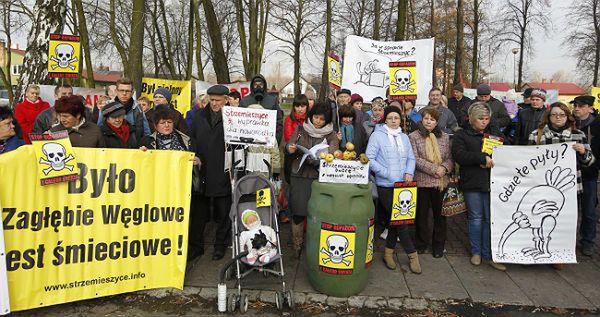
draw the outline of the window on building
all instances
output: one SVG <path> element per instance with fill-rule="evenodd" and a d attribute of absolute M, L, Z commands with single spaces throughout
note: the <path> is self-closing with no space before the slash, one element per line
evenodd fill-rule
<path fill-rule="evenodd" d="M 12 65 L 11 70 L 11 74 L 17 76 L 19 76 L 21 73 L 23 69 L 23 65 Z"/>

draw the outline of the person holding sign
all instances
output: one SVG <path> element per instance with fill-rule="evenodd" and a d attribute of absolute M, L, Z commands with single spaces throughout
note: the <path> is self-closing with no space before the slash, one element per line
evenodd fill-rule
<path fill-rule="evenodd" d="M 539 128 L 531 133 L 529 137 L 530 144 L 542 145 L 543 144 L 552 144 L 568 142 L 576 142 L 572 148 L 576 151 L 577 163 L 577 191 L 578 197 L 584 193 L 582 177 L 582 168 L 586 168 L 592 166 L 595 162 L 596 158 L 594 156 L 585 133 L 576 128 L 575 120 L 571 113 L 570 109 L 562 102 L 555 102 L 546 110 Z M 562 269 L 562 264 L 554 264 L 555 269 Z M 581 225 L 585 225 L 585 222 Z"/>
<path fill-rule="evenodd" d="M 324 144 L 328 145 L 327 153 L 334 153 L 338 148 L 339 142 L 333 129 L 331 110 L 329 103 L 325 102 L 316 104 L 308 113 L 308 118 L 303 124 L 298 126 L 285 148 L 286 154 L 292 158 L 290 185 L 289 205 L 292 216 L 292 225 L 293 247 L 297 257 L 300 257 L 304 236 L 304 221 L 308 213 L 308 202 L 310 198 L 312 182 L 319 177 L 318 169 L 320 161 L 318 157 L 316 158 L 308 156 L 303 160 L 306 154 L 301 151 L 299 145 L 307 149 L 310 149 L 317 145 Z"/>
<path fill-rule="evenodd" d="M 418 130 L 409 135 L 416 161 L 416 167 L 415 180 L 417 184 L 417 207 L 415 244 L 418 252 L 424 253 L 431 238 L 433 257 L 438 258 L 443 256 L 446 234 L 446 217 L 441 216 L 443 193 L 449 182 L 448 174 L 453 171 L 454 165 L 450 151 L 450 142 L 449 135 L 443 132 L 437 125 L 439 117 L 437 110 L 432 108 L 423 110 L 423 118 L 419 125 Z M 430 207 L 433 214 L 433 237 L 429 229 L 429 211 Z"/>
<path fill-rule="evenodd" d="M 57 100 L 54 107 L 57 116 L 60 123 L 49 130 L 55 132 L 63 130 L 68 130 L 70 141 L 73 147 L 104 148 L 105 146 L 105 141 L 101 130 L 96 124 L 89 122 L 85 119 L 85 107 L 83 103 L 83 99 L 80 96 L 74 95 L 67 97 L 63 97 Z"/>
<path fill-rule="evenodd" d="M 377 187 L 379 203 L 380 207 L 384 209 L 387 219 L 391 219 L 392 213 L 394 186 L 395 182 L 412 182 L 415 171 L 415 157 L 408 136 L 402 132 L 400 126 L 402 113 L 398 107 L 389 106 L 384 109 L 384 124 L 376 126 L 367 146 L 366 154 L 370 161 L 370 170 L 375 176 L 375 183 Z M 387 236 L 384 257 L 384 262 L 389 269 L 393 270 L 397 268 L 394 258 L 395 247 L 398 237 L 410 261 L 410 269 L 413 273 L 420 274 L 421 270 L 417 252 L 410 237 L 407 224 L 402 224 L 397 226 L 389 226 Z"/>
<path fill-rule="evenodd" d="M 341 121 L 340 130 L 337 134 L 338 139 L 340 142 L 339 148 L 343 151 L 354 151 L 358 154 L 364 153 L 367 144 L 368 138 L 365 131 L 360 118 L 357 118 L 357 111 L 352 107 L 348 105 L 339 107 L 339 116 Z M 349 142 L 353 146 L 346 146 Z"/>
<path fill-rule="evenodd" d="M 9 107 L 0 107 L 0 155 L 5 153 L 16 149 L 21 146 L 26 143 L 16 135 L 14 121 L 14 117 L 12 112 Z"/>
<path fill-rule="evenodd" d="M 490 119 L 493 113 L 489 105 L 484 102 L 475 102 L 469 108 L 468 112 L 470 124 L 464 129 L 457 131 L 453 138 L 451 150 L 453 159 L 460 165 L 460 177 L 459 186 L 463 191 L 468 210 L 468 219 L 469 239 L 472 253 L 471 262 L 474 266 L 479 266 L 483 258 L 491 267 L 504 272 L 507 268 L 502 264 L 493 262 L 491 252 L 490 213 L 490 172 L 494 164 L 491 154 L 483 151 L 485 135 L 497 137 L 503 136 L 495 125 L 490 125 Z"/>

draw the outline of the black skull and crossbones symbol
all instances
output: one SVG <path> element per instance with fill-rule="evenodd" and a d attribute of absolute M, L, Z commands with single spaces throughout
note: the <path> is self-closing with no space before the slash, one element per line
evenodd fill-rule
<path fill-rule="evenodd" d="M 65 69 L 68 68 L 75 71 L 76 67 L 70 64 L 77 62 L 78 60 L 74 55 L 74 49 L 72 45 L 65 43 L 61 43 L 56 46 L 55 51 L 55 55 L 49 58 L 58 64 L 52 65 L 52 69 L 61 68 Z"/>
<path fill-rule="evenodd" d="M 323 261 L 325 264 L 329 262 L 336 264 L 344 263 L 347 267 L 352 262 L 345 260 L 345 258 L 354 255 L 352 250 L 348 250 L 349 243 L 347 238 L 341 235 L 334 235 L 329 236 L 326 241 L 327 245 L 327 249 L 323 248 L 320 251 L 330 257 L 328 258 L 324 258 Z"/>
<path fill-rule="evenodd" d="M 400 192 L 398 196 L 398 200 L 399 204 L 394 204 L 393 209 L 399 211 L 394 213 L 394 218 L 396 218 L 401 215 L 404 216 L 408 215 L 413 218 L 414 213 L 410 211 L 411 209 L 415 207 L 415 204 L 412 202 L 413 196 L 412 192 L 408 190 L 404 190 Z"/>
<path fill-rule="evenodd" d="M 414 85 L 416 81 L 412 80 L 411 81 L 412 74 L 409 70 L 403 69 L 401 69 L 396 71 L 395 76 L 395 85 L 398 87 L 392 91 L 395 93 L 401 91 L 403 92 L 408 91 L 413 94 L 414 90 L 415 89 L 410 88 L 410 86 Z"/>
<path fill-rule="evenodd" d="M 66 168 L 70 171 L 73 171 L 74 165 L 65 164 L 75 158 L 70 154 L 67 156 L 65 147 L 58 143 L 47 143 L 42 146 L 42 151 L 46 157 L 46 159 L 40 157 L 39 163 L 49 165 L 48 169 L 43 169 L 44 175 L 48 175 L 52 170 L 56 171 L 60 171 Z"/>

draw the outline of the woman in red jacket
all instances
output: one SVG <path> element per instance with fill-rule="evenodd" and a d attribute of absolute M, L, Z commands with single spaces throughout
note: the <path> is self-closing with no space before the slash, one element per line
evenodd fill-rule
<path fill-rule="evenodd" d="M 26 90 L 25 97 L 23 101 L 15 106 L 15 118 L 21 127 L 23 132 L 23 139 L 27 144 L 31 143 L 29 139 L 29 133 L 31 133 L 36 118 L 39 113 L 49 108 L 50 106 L 48 102 L 44 101 L 39 97 L 40 93 L 40 86 L 33 84 L 29 84 Z"/>

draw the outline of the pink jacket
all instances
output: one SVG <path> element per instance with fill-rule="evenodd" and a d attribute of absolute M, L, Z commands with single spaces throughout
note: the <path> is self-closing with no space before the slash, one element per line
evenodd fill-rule
<path fill-rule="evenodd" d="M 416 171 L 414 176 L 414 180 L 417 184 L 417 187 L 433 188 L 438 186 L 438 179 L 434 176 L 438 166 L 435 164 L 427 160 L 426 151 L 425 137 L 422 136 L 419 130 L 410 133 L 409 137 L 416 160 Z M 451 155 L 449 134 L 444 133 L 437 140 L 442 158 L 442 163 L 441 165 L 445 167 L 448 173 L 453 172 L 454 162 Z M 448 174 L 444 175 L 444 187 L 447 186 L 449 179 Z"/>

